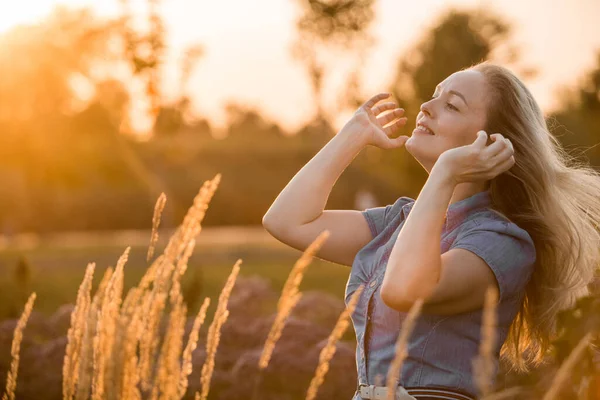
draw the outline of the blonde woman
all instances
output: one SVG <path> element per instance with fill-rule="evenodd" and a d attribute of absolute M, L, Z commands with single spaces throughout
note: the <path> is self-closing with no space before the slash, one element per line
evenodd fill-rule
<path fill-rule="evenodd" d="M 361 106 L 343 128 L 294 176 L 263 217 L 263 226 L 277 239 L 302 251 L 324 230 L 332 232 L 317 257 L 351 267 L 345 295 L 345 302 L 362 283 L 366 285 L 352 318 L 357 340 L 356 354 L 358 385 L 353 400 L 385 398 L 387 388 L 374 385 L 384 382 L 403 320 L 414 301 L 424 298 L 423 308 L 410 337 L 396 398 L 470 400 L 479 395 L 473 377 L 472 360 L 478 353 L 485 289 L 494 284 L 499 294 L 497 344 L 494 350 L 496 375 L 500 356 L 516 370 L 525 371 L 541 362 L 553 336 L 557 312 L 587 292 L 600 258 L 598 224 L 600 220 L 600 176 L 585 165 L 575 165 L 549 132 L 542 111 L 526 86 L 507 68 L 485 62 L 454 73 L 438 85 L 430 100 L 422 104 L 411 136 L 392 137 L 407 122 L 402 110 L 392 101 L 376 104 L 390 95 L 378 94 Z M 430 174 L 416 200 L 403 196 L 390 205 L 362 210 L 323 210 L 333 185 L 355 156 L 368 144 L 387 150 L 404 147 Z"/>

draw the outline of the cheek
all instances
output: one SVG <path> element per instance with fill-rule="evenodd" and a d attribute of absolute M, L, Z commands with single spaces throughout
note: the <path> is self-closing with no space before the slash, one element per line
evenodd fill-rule
<path fill-rule="evenodd" d="M 459 147 L 470 144 L 476 139 L 477 133 L 481 129 L 478 125 L 460 118 L 448 118 L 445 124 L 440 128 L 439 137 L 440 141 L 444 143 L 443 146 L 449 148 Z"/>

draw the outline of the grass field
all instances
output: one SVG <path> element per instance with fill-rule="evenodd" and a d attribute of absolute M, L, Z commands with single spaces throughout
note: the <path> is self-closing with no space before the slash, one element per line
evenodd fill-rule
<path fill-rule="evenodd" d="M 115 266 L 117 260 L 127 246 L 132 245 L 129 260 L 125 268 L 124 292 L 137 283 L 149 264 L 146 260 L 150 232 L 114 232 L 70 234 L 33 240 L 29 239 L 6 245 L 0 252 L 0 319 L 15 317 L 20 313 L 29 293 L 35 291 L 37 295 L 35 310 L 49 316 L 62 305 L 74 302 L 83 277 L 86 265 L 95 261 L 97 270 L 94 276 L 94 291 L 108 265 Z M 199 296 L 207 296 L 216 300 L 233 265 L 238 258 L 243 260 L 240 272 L 241 276 L 257 275 L 268 280 L 276 292 L 280 292 L 288 275 L 301 252 L 279 242 L 266 233 L 262 227 L 250 228 L 204 228 L 198 237 L 198 244 L 190 260 L 189 268 L 183 278 L 183 287 L 189 287 L 196 276 L 201 276 L 202 280 Z M 302 291 L 317 290 L 327 292 L 342 300 L 350 268 L 315 258 L 308 269 L 301 286 Z M 17 284 L 16 271 L 20 258 L 26 259 L 30 276 L 23 289 Z M 171 232 L 162 234 L 155 255 L 160 254 Z M 208 313 L 209 320 L 217 302 L 213 302 Z"/>

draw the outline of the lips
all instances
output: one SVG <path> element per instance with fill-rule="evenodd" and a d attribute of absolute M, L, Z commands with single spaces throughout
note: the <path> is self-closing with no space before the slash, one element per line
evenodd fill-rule
<path fill-rule="evenodd" d="M 430 129 L 428 125 L 422 122 L 418 122 L 417 125 L 416 129 L 418 129 L 423 131 L 426 133 L 433 135 L 435 135 L 435 133 Z"/>

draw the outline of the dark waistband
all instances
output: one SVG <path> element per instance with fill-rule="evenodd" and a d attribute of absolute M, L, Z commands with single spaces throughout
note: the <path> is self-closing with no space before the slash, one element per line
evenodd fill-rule
<path fill-rule="evenodd" d="M 443 400 L 475 400 L 475 398 L 463 392 L 452 389 L 439 388 L 423 387 L 405 387 L 406 391 L 412 396 L 419 400 Z"/>

